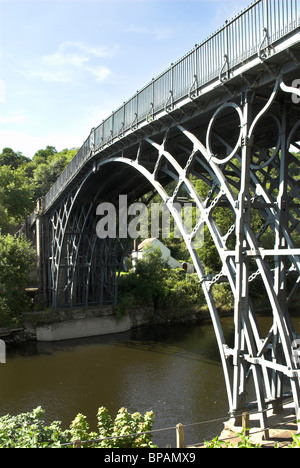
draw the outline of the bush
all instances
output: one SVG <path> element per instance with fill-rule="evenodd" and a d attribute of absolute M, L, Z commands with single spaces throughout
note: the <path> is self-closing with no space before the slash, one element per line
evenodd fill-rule
<path fill-rule="evenodd" d="M 166 272 L 160 303 L 160 309 L 176 311 L 187 311 L 192 310 L 199 311 L 205 303 L 204 295 L 198 279 L 197 275 L 186 274 L 182 269 L 174 269 Z"/>
<path fill-rule="evenodd" d="M 39 448 L 60 447 L 61 443 L 66 443 L 69 439 L 61 428 L 59 422 L 54 422 L 49 426 L 45 426 L 43 420 L 44 412 L 40 406 L 29 413 L 22 413 L 16 416 L 7 415 L 0 418 L 0 448 Z"/>
<path fill-rule="evenodd" d="M 135 270 L 121 276 L 119 281 L 118 296 L 118 309 L 119 315 L 124 314 L 134 306 L 154 305 L 155 311 L 171 312 L 177 314 L 193 310 L 198 312 L 205 303 L 204 296 L 197 275 L 189 275 L 185 273 L 183 269 L 167 269 L 160 250 L 158 249 L 149 249 L 143 259 L 138 261 Z"/>
<path fill-rule="evenodd" d="M 146 253 L 143 259 L 137 261 L 136 268 L 135 270 L 121 276 L 119 281 L 118 290 L 118 312 L 120 316 L 125 313 L 134 305 L 144 305 L 153 304 L 157 307 L 162 291 L 162 284 L 164 280 L 164 270 L 165 262 L 163 261 L 161 252 L 159 248 L 156 249 L 150 248 Z"/>
<path fill-rule="evenodd" d="M 78 414 L 71 424 L 70 429 L 62 430 L 61 426 L 61 422 L 55 421 L 50 424 L 50 426 L 45 426 L 44 419 L 44 411 L 40 406 L 31 412 L 25 413 L 15 416 L 7 415 L 0 418 L 0 448 L 61 448 L 73 446 L 72 442 L 79 440 L 83 442 L 110 437 L 116 437 L 124 435 L 151 431 L 153 426 L 153 420 L 154 416 L 152 412 L 146 412 L 144 416 L 139 413 L 130 414 L 125 408 L 121 408 L 113 421 L 106 408 L 103 407 L 99 408 L 97 416 L 98 422 L 98 432 L 89 432 L 89 425 L 86 417 L 82 414 Z M 112 438 L 111 440 L 82 444 L 86 448 L 137 448 L 156 447 L 151 443 L 151 434 L 145 434 L 140 436 L 119 438 Z"/>
<path fill-rule="evenodd" d="M 109 438 L 111 439 L 93 443 L 92 447 L 102 448 L 144 448 L 155 447 L 151 441 L 151 434 L 143 434 L 138 436 L 126 437 L 119 437 L 122 436 L 151 431 L 153 426 L 153 412 L 146 412 L 144 416 L 137 412 L 132 414 L 129 413 L 126 408 L 121 408 L 118 412 L 114 420 L 112 418 L 105 407 L 100 407 L 97 414 L 98 426 L 98 432 L 89 432 L 89 426 L 84 415 L 78 415 L 71 425 L 71 434 L 72 440 L 83 440 L 81 441 Z M 91 447 L 91 443 L 85 445 Z"/>

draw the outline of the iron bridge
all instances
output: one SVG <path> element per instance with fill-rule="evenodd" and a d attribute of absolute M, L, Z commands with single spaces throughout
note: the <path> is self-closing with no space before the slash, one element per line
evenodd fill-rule
<path fill-rule="evenodd" d="M 300 0 L 259 0 L 254 3 L 143 88 L 98 126 L 94 128 L 78 152 L 46 196 L 38 202 L 37 209 L 26 222 L 36 241 L 39 262 L 39 286 L 51 308 L 112 304 L 116 302 L 117 276 L 126 244 L 125 239 L 101 239 L 96 235 L 97 205 L 107 201 L 118 207 L 119 195 L 127 195 L 129 204 L 158 193 L 172 215 L 189 251 L 209 308 L 223 365 L 230 414 L 233 418 L 244 408 L 253 388 L 263 430 L 268 426 L 266 411 L 270 404 L 281 402 L 285 393 L 293 396 L 296 419 L 300 420 L 299 337 L 295 331 L 289 307 L 299 291 L 300 277 L 300 212 L 299 159 L 295 155 L 300 149 L 300 42 Z M 228 283 L 234 299 L 234 342 L 229 344 L 225 340 L 214 294 L 215 287 L 220 281 Z M 220 270 L 207 272 L 193 243 L 199 229 L 204 225 L 218 252 Z M 259 312 L 250 298 L 254 295 L 258 280 L 265 289 L 266 308 L 272 309 L 272 319 L 268 330 L 260 330 Z M 176 207 L 183 196 L 197 207 L 201 215 L 198 223 L 189 231 Z M 220 209 L 226 210 L 231 226 L 225 230 L 218 215 Z M 200 180 L 204 191 L 200 196 L 195 186 Z"/>

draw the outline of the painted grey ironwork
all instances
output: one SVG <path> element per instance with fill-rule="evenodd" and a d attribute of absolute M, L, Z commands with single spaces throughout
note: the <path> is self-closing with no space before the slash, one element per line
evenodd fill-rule
<path fill-rule="evenodd" d="M 247 402 L 247 392 L 251 378 L 263 429 L 268 427 L 266 412 L 269 403 L 282 401 L 286 380 L 295 404 L 295 417 L 300 421 L 300 360 L 297 348 L 300 338 L 296 333 L 287 307 L 300 286 L 300 247 L 297 240 L 300 233 L 300 188 L 294 172 L 299 170 L 299 160 L 291 153 L 291 144 L 299 149 L 300 133 L 299 112 L 294 108 L 292 96 L 300 96 L 300 90 L 285 82 L 286 70 L 300 70 L 298 54 L 293 49 L 299 37 L 300 17 L 300 0 L 258 0 L 252 5 L 146 86 L 92 131 L 84 144 L 45 198 L 44 214 L 48 219 L 50 305 L 55 308 L 61 305 L 80 305 L 116 303 L 116 274 L 124 249 L 120 239 L 97 239 L 95 217 L 91 216 L 101 192 L 101 185 L 88 200 L 79 198 L 87 183 L 93 176 L 101 178 L 101 171 L 107 168 L 129 169 L 155 191 L 159 194 L 175 220 L 191 256 L 210 311 L 223 365 L 230 415 L 239 414 Z M 234 344 L 228 344 L 225 340 L 215 298 L 215 288 L 221 281 L 226 283 L 234 300 Z M 203 224 L 217 249 L 220 265 L 220 271 L 207 272 L 193 241 Z M 260 330 L 257 310 L 250 293 L 256 281 L 260 281 L 272 312 L 272 323 L 266 333 Z M 202 215 L 194 228 L 185 226 L 177 203 L 183 191 Z M 218 209 L 228 209 L 230 224 L 225 233 L 218 220 Z M 195 181 L 203 181 L 206 188 L 205 196 L 201 197 L 195 187 Z M 106 196 L 109 202 L 111 196 L 115 204 L 118 187 Z M 264 237 L 268 233 L 272 246 L 264 247 Z M 176 182 L 171 194 L 166 180 Z M 289 63 L 277 57 L 279 51 L 288 59 Z M 137 197 L 146 193 L 146 189 L 133 193 Z M 286 288 L 289 277 L 293 288 Z"/>
<path fill-rule="evenodd" d="M 188 149 L 183 140 L 192 143 L 192 149 L 187 151 L 187 161 L 184 166 L 180 165 L 168 149 L 168 128 L 161 144 L 148 137 L 144 138 L 157 152 L 157 160 L 153 171 L 149 171 L 136 152 L 136 159 L 117 155 L 100 160 L 97 164 L 97 171 L 108 164 L 121 163 L 132 167 L 150 181 L 170 211 L 188 248 L 200 280 L 214 325 L 223 365 L 231 415 L 238 414 L 246 403 L 246 388 L 251 374 L 253 378 L 262 429 L 268 428 L 266 412 L 269 404 L 282 399 L 284 378 L 289 379 L 294 400 L 297 420 L 299 419 L 300 383 L 300 364 L 294 343 L 299 340 L 288 313 L 286 295 L 286 278 L 292 272 L 296 274 L 295 286 L 300 283 L 300 248 L 295 247 L 294 234 L 299 231 L 300 195 L 299 186 L 292 176 L 292 165 L 299 166 L 299 162 L 289 151 L 291 143 L 297 145 L 299 123 L 287 131 L 286 122 L 288 115 L 287 99 L 283 99 L 283 105 L 279 107 L 274 98 L 285 88 L 282 79 L 278 78 L 266 104 L 256 116 L 252 118 L 253 104 L 252 90 L 240 95 L 240 103 L 230 101 L 220 105 L 208 124 L 206 146 L 190 131 L 180 124 L 175 127 L 185 136 L 180 145 Z M 214 286 L 222 281 L 229 283 L 235 301 L 234 312 L 235 335 L 233 348 L 225 340 L 214 296 Z M 193 241 L 203 223 L 207 226 L 217 248 L 222 264 L 221 272 L 213 276 L 207 275 Z M 273 146 L 268 149 L 268 155 L 259 165 L 254 149 L 254 131 L 271 110 L 278 113 L 274 121 L 279 125 L 275 152 Z M 255 309 L 249 297 L 249 285 L 259 277 L 262 281 L 273 312 L 273 322 L 265 338 L 260 330 Z M 212 132 L 211 127 L 216 121 L 216 117 L 226 109 L 233 109 L 239 118 L 231 128 L 238 127 L 240 133 L 239 144 L 234 148 L 227 144 L 218 131 Z M 201 219 L 193 229 L 188 230 L 177 207 L 177 197 L 183 187 L 188 197 L 200 211 Z M 232 227 L 224 234 L 215 214 L 222 204 L 228 207 L 234 220 Z M 177 183 L 172 195 L 157 180 L 157 167 L 163 172 L 167 172 Z M 227 157 L 217 158 L 209 149 L 213 139 L 220 139 L 227 147 Z M 205 199 L 201 199 L 191 180 L 190 175 L 200 178 L 211 188 Z M 261 245 L 261 237 L 268 227 L 274 233 L 274 248 L 266 250 Z M 257 227 L 251 218 L 255 217 L 254 212 L 261 216 L 262 225 Z M 288 214 L 280 209 L 280 205 L 292 206 Z M 235 249 L 230 248 L 231 236 L 235 237 Z M 261 155 L 265 155 L 265 148 L 255 148 Z M 274 260 L 274 269 L 267 260 L 271 256 Z"/>
<path fill-rule="evenodd" d="M 95 208 L 92 199 L 85 203 L 75 203 L 82 187 L 83 183 L 73 191 L 70 191 L 68 195 L 48 217 L 48 230 L 47 237 L 49 244 L 48 260 L 49 302 L 52 308 L 64 307 L 101 305 L 110 304 L 116 305 L 117 293 L 117 273 L 119 269 L 121 260 L 117 256 L 117 239 L 99 239 L 96 232 L 96 220 L 91 211 Z"/>

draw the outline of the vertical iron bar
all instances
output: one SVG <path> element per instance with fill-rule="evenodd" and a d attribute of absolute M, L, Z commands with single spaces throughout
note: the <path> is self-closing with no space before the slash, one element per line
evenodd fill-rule
<path fill-rule="evenodd" d="M 242 252 L 246 249 L 245 242 L 244 225 L 248 220 L 249 206 L 248 208 L 249 192 L 249 187 L 248 176 L 250 168 L 248 145 L 245 145 L 248 133 L 247 129 L 249 116 L 249 103 L 247 97 L 244 96 L 243 111 L 243 123 L 242 121 L 244 143 L 242 148 L 241 163 L 241 169 L 240 190 L 238 198 L 238 208 L 236 216 L 236 251 L 235 255 L 236 275 L 234 314 L 235 335 L 234 346 L 234 356 L 233 363 L 234 367 L 233 382 L 233 402 L 234 410 L 237 411 L 244 406 L 244 371 L 241 356 L 244 351 L 243 344 L 243 316 L 248 312 L 248 300 L 244 290 L 245 286 L 244 282 L 247 271 L 247 260 Z"/>

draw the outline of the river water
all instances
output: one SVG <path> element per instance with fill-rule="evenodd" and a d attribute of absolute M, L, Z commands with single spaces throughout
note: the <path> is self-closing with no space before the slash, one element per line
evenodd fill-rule
<path fill-rule="evenodd" d="M 0 416 L 30 411 L 38 406 L 44 408 L 46 423 L 57 420 L 62 422 L 62 427 L 66 429 L 79 412 L 86 415 L 92 430 L 96 429 L 96 416 L 98 407 L 105 406 L 113 417 L 121 407 L 126 407 L 129 412 L 145 412 L 151 410 L 155 413 L 154 429 L 174 428 L 178 423 L 191 426 L 185 429 L 185 443 L 190 444 L 208 440 L 219 434 L 223 426 L 222 422 L 214 422 L 203 424 L 203 422 L 227 417 L 228 405 L 222 368 L 215 336 L 211 322 L 198 325 L 178 325 L 146 327 L 120 334 L 54 343 L 31 343 L 7 350 L 6 364 L 0 364 Z M 161 447 L 175 446 L 175 429 L 155 433 L 152 440 Z M 222 323 L 227 343 L 232 344 L 234 330 L 231 318 L 223 318 Z"/>

